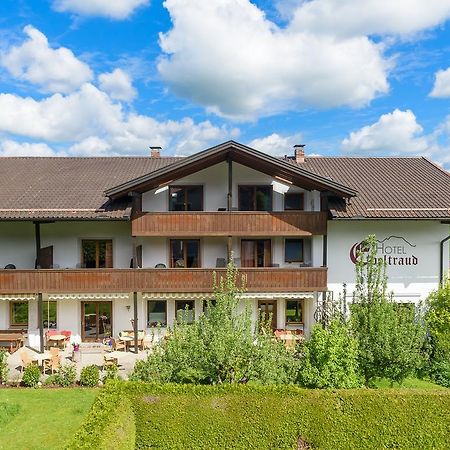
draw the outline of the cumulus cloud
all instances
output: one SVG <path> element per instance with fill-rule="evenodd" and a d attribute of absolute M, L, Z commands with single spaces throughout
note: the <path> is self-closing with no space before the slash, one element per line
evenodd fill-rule
<path fill-rule="evenodd" d="M 300 143 L 302 139 L 301 134 L 297 134 L 286 136 L 281 135 L 277 133 L 272 134 L 261 138 L 257 138 L 251 141 L 248 145 L 251 147 L 263 152 L 276 156 L 293 155 L 293 146 Z"/>
<path fill-rule="evenodd" d="M 6 157 L 7 156 L 15 156 L 13 157 L 22 156 L 64 156 L 64 152 L 58 152 L 54 150 L 44 143 L 37 143 L 19 142 L 8 139 L 4 141 L 0 142 L 0 156 Z"/>
<path fill-rule="evenodd" d="M 59 12 L 70 12 L 82 16 L 97 16 L 104 17 L 116 20 L 126 19 L 135 12 L 138 8 L 149 4 L 149 0 L 53 0 L 53 8 Z"/>
<path fill-rule="evenodd" d="M 248 0 L 167 0 L 163 3 L 169 11 L 173 22 L 173 28 L 160 36 L 160 44 L 163 51 L 158 67 L 159 72 L 175 93 L 205 106 L 210 110 L 224 116 L 240 119 L 249 119 L 307 105 L 322 107 L 333 107 L 343 105 L 358 107 L 366 105 L 375 97 L 388 91 L 387 74 L 390 63 L 384 59 L 382 46 L 375 44 L 365 36 L 360 36 L 343 39 L 306 32 L 289 27 L 282 29 L 267 19 L 262 11 Z"/>
<path fill-rule="evenodd" d="M 442 98 L 450 97 L 450 68 L 438 71 L 435 76 L 435 80 L 433 88 L 430 94 L 431 97 Z"/>
<path fill-rule="evenodd" d="M 446 0 L 357 0 L 317 0 L 307 1 L 297 0 L 299 6 L 293 13 L 292 28 L 315 33 L 331 34 L 343 37 L 377 34 L 382 35 L 386 34 L 405 35 L 415 33 L 440 24 L 450 18 L 450 2 Z"/>
<path fill-rule="evenodd" d="M 41 88 L 46 92 L 59 92 L 66 93 L 71 92 L 76 89 L 84 83 L 92 79 L 92 73 L 88 65 L 76 58 L 72 51 L 66 48 L 62 47 L 55 49 L 51 48 L 45 35 L 31 25 L 27 25 L 22 31 L 29 37 L 24 43 L 18 46 L 14 46 L 1 56 L 1 64 L 14 76 L 19 79 L 35 84 Z"/>
<path fill-rule="evenodd" d="M 130 76 L 125 72 L 121 69 L 117 68 L 113 72 L 100 74 L 99 77 L 99 83 L 100 87 L 104 92 L 108 93 L 111 98 L 128 102 L 132 100 L 136 97 L 137 93 L 132 84 Z"/>
<path fill-rule="evenodd" d="M 372 155 L 378 155 L 419 154 L 430 155 L 435 149 L 435 145 L 432 136 L 424 135 L 422 126 L 418 123 L 415 114 L 410 110 L 402 111 L 396 108 L 393 112 L 382 115 L 377 122 L 350 133 L 349 137 L 342 141 L 342 146 L 343 150 L 353 153 Z"/>
<path fill-rule="evenodd" d="M 35 140 L 40 140 L 68 146 L 68 154 L 90 155 L 117 154 L 115 155 L 147 154 L 149 145 L 157 143 L 167 149 L 168 154 L 179 153 L 186 154 L 198 151 L 213 143 L 237 136 L 238 131 L 225 126 L 217 127 L 209 121 L 195 122 L 191 119 L 159 121 L 149 116 L 124 111 L 121 104 L 112 100 L 107 94 L 91 84 L 87 82 L 77 91 L 67 95 L 55 94 L 41 100 L 26 98 L 11 94 L 0 94 L 0 132 Z M 31 154 L 36 147 L 29 147 Z"/>

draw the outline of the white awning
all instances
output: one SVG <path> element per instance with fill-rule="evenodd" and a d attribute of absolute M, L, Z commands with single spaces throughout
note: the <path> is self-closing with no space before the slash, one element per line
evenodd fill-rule
<path fill-rule="evenodd" d="M 239 294 L 239 298 L 244 299 L 314 299 L 315 295 L 314 292 L 310 292 L 268 293 L 247 293 Z M 214 298 L 214 294 L 210 293 L 144 293 L 142 295 L 144 299 L 167 300 L 171 299 L 176 300 L 180 299 L 187 300 L 191 300 L 200 299 L 205 300 Z"/>
<path fill-rule="evenodd" d="M 24 301 L 35 300 L 37 295 L 33 294 L 0 294 L 0 300 L 11 301 Z"/>
<path fill-rule="evenodd" d="M 49 294 L 49 300 L 84 300 L 82 301 L 89 300 L 104 300 L 125 299 L 129 299 L 129 293 L 102 293 L 86 294 L 88 293 L 70 294 L 62 293 L 60 294 Z"/>

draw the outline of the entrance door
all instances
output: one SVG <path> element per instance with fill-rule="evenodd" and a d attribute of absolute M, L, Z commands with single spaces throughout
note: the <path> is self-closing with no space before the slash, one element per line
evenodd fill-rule
<path fill-rule="evenodd" d="M 271 267 L 271 239 L 263 239 L 251 240 L 243 239 L 241 242 L 241 263 L 242 267 Z"/>
<path fill-rule="evenodd" d="M 277 315 L 276 300 L 259 300 L 258 303 L 259 319 L 267 322 L 270 321 L 271 328 L 274 330 L 277 328 Z"/>
<path fill-rule="evenodd" d="M 82 341 L 100 341 L 105 338 L 112 336 L 112 302 L 81 302 L 82 318 Z"/>

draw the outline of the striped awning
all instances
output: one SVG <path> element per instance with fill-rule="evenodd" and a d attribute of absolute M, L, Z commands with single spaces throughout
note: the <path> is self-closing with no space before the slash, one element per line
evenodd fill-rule
<path fill-rule="evenodd" d="M 37 299 L 35 294 L 29 294 L 25 293 L 23 294 L 1 294 L 0 296 L 0 300 L 11 301 L 26 301 L 33 300 Z"/>
<path fill-rule="evenodd" d="M 49 300 L 98 300 L 129 299 L 129 293 L 95 293 L 91 294 L 87 293 L 72 294 L 64 293 L 59 294 L 49 294 Z"/>
<path fill-rule="evenodd" d="M 314 299 L 315 297 L 313 292 L 267 293 L 249 293 L 247 292 L 239 295 L 240 299 Z M 163 293 L 143 293 L 143 299 L 171 300 L 169 299 L 177 300 L 181 299 L 184 300 L 194 300 L 196 299 L 205 300 L 214 298 L 214 294 L 210 293 Z"/>

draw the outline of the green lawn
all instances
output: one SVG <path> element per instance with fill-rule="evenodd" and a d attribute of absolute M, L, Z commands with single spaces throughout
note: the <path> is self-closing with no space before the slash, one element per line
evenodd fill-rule
<path fill-rule="evenodd" d="M 90 408 L 99 390 L 74 388 L 76 389 L 0 389 L 0 450 L 21 450 L 62 449 L 79 427 Z"/>
<path fill-rule="evenodd" d="M 375 384 L 377 388 L 397 388 L 403 389 L 401 388 L 408 389 L 447 389 L 430 381 L 416 378 L 408 378 L 400 385 L 397 383 L 393 383 L 393 386 L 390 381 L 386 379 L 381 379 L 376 381 Z"/>

